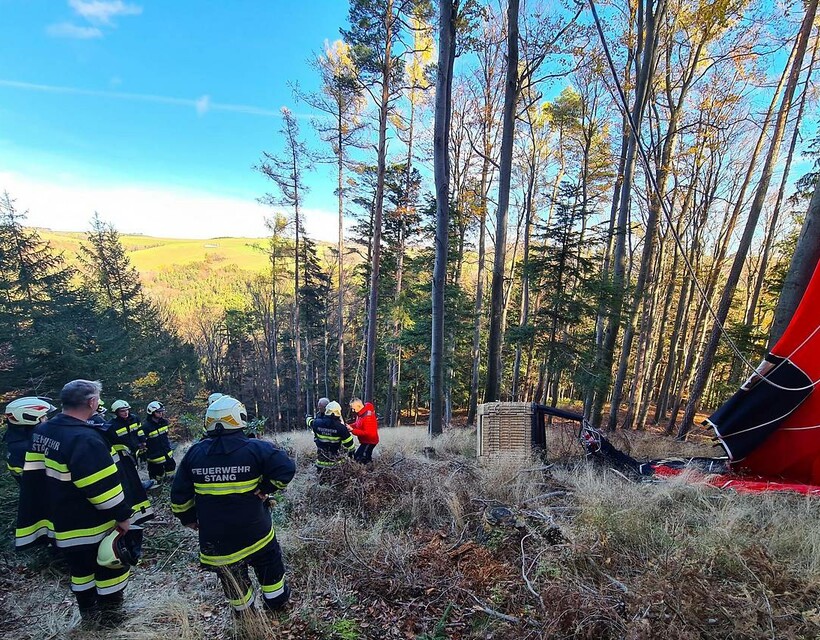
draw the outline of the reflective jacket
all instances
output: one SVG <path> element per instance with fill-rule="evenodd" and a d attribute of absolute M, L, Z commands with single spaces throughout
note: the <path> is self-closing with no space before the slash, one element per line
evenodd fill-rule
<path fill-rule="evenodd" d="M 142 431 L 138 417 L 130 412 L 128 417 L 123 419 L 115 415 L 110 422 L 116 439 L 114 446 L 117 450 L 126 447 L 133 454 L 135 454 L 146 445 L 146 438 Z"/>
<path fill-rule="evenodd" d="M 94 416 L 89 422 L 101 433 L 112 448 L 112 456 L 117 467 L 126 500 L 132 507 L 133 512 L 131 519 L 132 524 L 140 524 L 155 517 L 154 511 L 137 469 L 137 461 L 135 457 L 127 448 L 115 446 L 118 442 L 111 423 L 103 423 L 93 422 Z"/>
<path fill-rule="evenodd" d="M 145 437 L 147 441 L 147 456 L 148 462 L 157 463 L 161 463 L 173 455 L 168 435 L 169 425 L 169 421 L 165 417 L 155 422 L 149 415 L 143 422 L 141 428 L 141 432 Z"/>
<path fill-rule="evenodd" d="M 316 465 L 321 468 L 333 466 L 341 461 L 340 452 L 343 447 L 345 451 L 352 451 L 354 447 L 353 437 L 346 427 L 336 415 L 322 415 L 315 418 L 308 418 L 307 423 L 314 433 L 314 441 L 317 447 L 317 458 Z"/>
<path fill-rule="evenodd" d="M 45 423 L 34 427 L 31 449 L 26 453 L 21 485 L 16 534 L 16 547 L 25 548 L 48 538 L 54 539 L 57 546 L 62 548 L 98 544 L 114 527 L 116 522 L 128 519 L 132 513 L 131 504 L 126 500 L 111 448 L 102 434 L 92 425 L 61 413 Z"/>
<path fill-rule="evenodd" d="M 368 402 L 363 407 L 358 413 L 354 424 L 351 429 L 353 435 L 357 436 L 361 444 L 378 444 L 379 440 L 378 431 L 378 424 L 375 409 L 372 403 Z"/>
<path fill-rule="evenodd" d="M 265 440 L 248 438 L 241 430 L 213 435 L 191 446 L 179 465 L 171 489 L 171 509 L 183 524 L 199 523 L 200 560 L 204 566 L 222 566 L 239 562 L 262 548 L 275 538 L 265 495 L 285 488 L 294 476 L 295 464 L 286 453 Z"/>
<path fill-rule="evenodd" d="M 22 474 L 26 452 L 29 447 L 34 430 L 34 426 L 14 425 L 9 423 L 8 428 L 4 436 L 4 440 L 7 450 L 7 467 L 10 473 L 18 480 Z"/>

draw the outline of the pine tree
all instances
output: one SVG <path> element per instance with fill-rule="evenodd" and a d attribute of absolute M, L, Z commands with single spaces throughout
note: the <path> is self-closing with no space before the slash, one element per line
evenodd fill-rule
<path fill-rule="evenodd" d="M 300 404 L 307 413 L 312 409 L 306 401 L 302 404 L 303 395 L 302 390 L 303 373 L 302 364 L 302 342 L 299 307 L 299 299 L 304 269 L 304 234 L 302 212 L 307 188 L 303 179 L 311 157 L 305 144 L 301 138 L 298 122 L 290 110 L 282 108 L 283 125 L 280 131 L 284 141 L 284 149 L 279 157 L 264 151 L 261 163 L 256 168 L 275 184 L 276 192 L 267 194 L 260 200 L 266 204 L 277 207 L 285 207 L 291 210 L 294 230 L 294 302 L 292 309 L 293 334 L 296 372 L 294 376 L 297 412 Z"/>

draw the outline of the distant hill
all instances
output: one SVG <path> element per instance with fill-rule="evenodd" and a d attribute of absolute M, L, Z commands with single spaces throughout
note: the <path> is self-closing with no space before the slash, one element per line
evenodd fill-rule
<path fill-rule="evenodd" d="M 121 240 L 133 264 L 140 273 L 144 286 L 149 295 L 164 302 L 177 315 L 184 316 L 204 306 L 220 308 L 240 303 L 243 284 L 268 268 L 267 238 L 239 238 L 185 239 L 163 238 L 141 235 L 122 235 Z M 85 233 L 52 231 L 48 229 L 37 229 L 41 237 L 62 253 L 69 263 L 79 263 L 80 245 L 85 238 Z"/>
<path fill-rule="evenodd" d="M 150 278 L 152 274 L 171 267 L 206 261 L 218 263 L 230 264 L 242 270 L 257 272 L 264 270 L 268 264 L 266 253 L 267 238 L 241 238 L 185 239 L 163 238 L 141 235 L 122 235 L 121 239 L 133 264 L 144 277 Z M 42 238 L 50 242 L 56 249 L 65 253 L 66 259 L 72 262 L 77 260 L 81 243 L 85 238 L 85 234 L 78 232 L 62 232 L 45 229 L 37 229 Z"/>

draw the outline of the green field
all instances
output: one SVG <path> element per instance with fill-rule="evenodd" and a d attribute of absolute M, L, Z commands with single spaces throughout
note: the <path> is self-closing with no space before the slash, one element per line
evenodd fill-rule
<path fill-rule="evenodd" d="M 162 238 L 140 235 L 121 235 L 121 241 L 132 263 L 139 272 L 145 289 L 149 296 L 160 301 L 179 317 L 194 313 L 203 307 L 218 309 L 242 304 L 242 291 L 246 283 L 265 270 L 269 263 L 266 252 L 267 238 L 216 238 L 206 240 Z M 80 261 L 80 250 L 86 234 L 78 232 L 61 232 L 44 229 L 37 229 L 42 238 L 63 255 L 68 263 L 78 265 Z"/>
<path fill-rule="evenodd" d="M 163 238 L 140 235 L 122 235 L 121 240 L 133 264 L 144 278 L 150 280 L 153 274 L 174 267 L 206 261 L 213 263 L 233 266 L 239 269 L 254 272 L 261 272 L 268 264 L 266 253 L 267 238 L 218 238 L 202 240 Z M 42 238 L 50 243 L 56 249 L 63 252 L 68 262 L 77 262 L 81 244 L 86 234 L 77 232 L 60 232 L 43 229 L 37 229 Z"/>

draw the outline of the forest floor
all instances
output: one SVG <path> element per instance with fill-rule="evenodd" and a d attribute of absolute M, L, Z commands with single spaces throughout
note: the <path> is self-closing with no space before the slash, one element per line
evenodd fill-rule
<path fill-rule="evenodd" d="M 215 576 L 197 569 L 195 534 L 179 525 L 169 511 L 167 488 L 156 500 L 159 516 L 146 527 L 145 557 L 126 590 L 127 621 L 116 631 L 96 635 L 81 627 L 63 566 L 44 552 L 15 554 L 10 545 L 16 490 L 10 481 L 0 486 L 0 637 L 23 639 L 144 640 L 150 638 L 327 639 L 568 638 L 672 638 L 820 638 L 820 500 L 789 494 L 740 495 L 713 488 L 686 476 L 655 483 L 638 483 L 584 460 L 570 426 L 552 428 L 548 461 L 510 458 L 479 465 L 475 458 L 475 431 L 455 428 L 431 444 L 422 428 L 385 429 L 371 468 L 345 463 L 333 485 L 318 485 L 312 463 L 314 447 L 309 432 L 286 434 L 276 438 L 298 461 L 298 474 L 272 511 L 293 591 L 290 609 L 275 619 L 256 614 L 238 627 L 232 620 Z M 669 455 L 714 455 L 713 450 L 648 434 L 619 435 L 614 443 L 640 459 Z"/>

